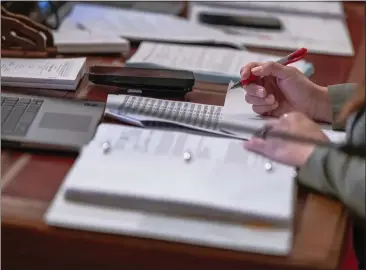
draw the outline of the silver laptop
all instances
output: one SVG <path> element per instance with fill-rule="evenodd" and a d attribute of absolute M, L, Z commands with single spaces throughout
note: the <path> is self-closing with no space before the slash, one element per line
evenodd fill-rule
<path fill-rule="evenodd" d="M 1 137 L 2 147 L 24 147 L 28 148 L 73 151 L 79 151 L 81 147 L 89 142 L 93 137 L 104 111 L 105 103 L 101 102 L 93 102 L 78 100 L 72 100 L 57 98 L 53 98 L 3 93 L 1 95 Z"/>

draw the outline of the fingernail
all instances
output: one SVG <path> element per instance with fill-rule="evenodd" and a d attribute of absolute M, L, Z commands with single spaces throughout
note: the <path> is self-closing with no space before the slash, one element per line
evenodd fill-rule
<path fill-rule="evenodd" d="M 264 89 L 263 88 L 259 88 L 257 91 L 257 96 L 260 97 L 264 97 Z"/>
<path fill-rule="evenodd" d="M 260 66 L 254 68 L 250 71 L 255 72 L 260 72 L 264 69 Z"/>

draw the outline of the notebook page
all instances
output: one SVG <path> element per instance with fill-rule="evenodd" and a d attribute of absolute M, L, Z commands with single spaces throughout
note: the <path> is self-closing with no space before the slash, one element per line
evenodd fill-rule
<path fill-rule="evenodd" d="M 141 121 L 158 120 L 167 120 L 173 122 L 189 125 L 193 127 L 198 127 L 209 130 L 217 130 L 219 123 L 221 114 L 222 106 L 218 106 L 186 102 L 165 100 L 126 95 L 108 95 L 107 102 L 107 110 L 118 110 L 118 114 Z"/>
<path fill-rule="evenodd" d="M 260 62 L 275 61 L 279 59 L 278 56 L 256 53 L 253 52 L 233 49 L 219 48 L 214 48 L 205 46 L 187 45 L 178 45 L 147 42 L 142 42 L 135 53 L 127 62 L 127 64 L 134 63 L 147 63 L 174 69 L 185 69 L 197 72 L 204 72 L 221 75 L 226 75 L 232 77 L 239 77 L 239 71 L 246 63 L 253 62 Z M 305 61 L 303 60 L 290 65 L 297 68 L 304 73 L 306 72 L 308 67 Z"/>

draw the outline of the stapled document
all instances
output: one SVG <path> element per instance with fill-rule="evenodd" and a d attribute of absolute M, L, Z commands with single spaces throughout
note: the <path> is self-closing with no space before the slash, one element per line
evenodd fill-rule
<path fill-rule="evenodd" d="M 125 234 L 213 247 L 278 255 L 287 255 L 292 247 L 294 209 L 296 201 L 296 187 L 293 171 L 291 167 L 273 163 L 275 169 L 270 172 L 265 170 L 266 159 L 243 149 L 240 141 L 157 130 L 152 130 L 109 124 L 101 124 L 93 141 L 85 147 L 70 171 L 45 216 L 46 222 L 50 225 L 111 233 Z M 111 146 L 110 152 L 105 153 L 102 146 L 107 141 Z M 228 219 L 241 213 L 243 217 L 240 222 Z M 192 155 L 188 163 L 183 155 L 188 151 Z M 144 209 L 145 202 L 152 202 Z"/>

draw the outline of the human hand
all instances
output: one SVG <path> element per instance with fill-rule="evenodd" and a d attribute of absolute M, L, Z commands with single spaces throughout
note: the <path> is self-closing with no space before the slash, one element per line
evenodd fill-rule
<path fill-rule="evenodd" d="M 265 139 L 254 137 L 252 139 L 244 143 L 244 147 L 249 150 L 266 156 L 274 160 L 288 165 L 297 166 L 301 166 L 305 164 L 316 146 L 311 144 L 300 143 L 292 141 L 275 138 L 269 138 Z M 280 118 L 269 122 L 268 124 L 272 131 L 285 132 L 292 135 L 304 137 L 321 141 L 329 141 L 328 137 L 321 130 L 320 126 L 301 113 L 294 112 L 292 113 L 286 114 Z"/>
<path fill-rule="evenodd" d="M 293 111 L 299 111 L 307 115 L 314 120 L 326 122 L 331 122 L 332 118 L 331 106 L 326 87 L 322 87 L 310 81 L 304 74 L 294 67 L 289 66 L 285 66 L 275 62 L 259 63 L 252 62 L 248 64 L 241 69 L 241 79 L 244 80 L 248 78 L 251 73 L 259 77 L 256 81 L 245 86 L 244 88 L 246 92 L 245 101 L 252 105 L 253 111 L 261 115 L 268 116 L 278 117 L 286 113 Z"/>

